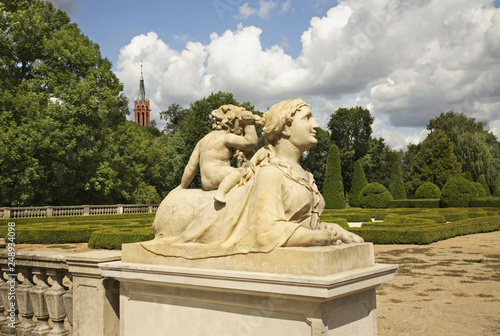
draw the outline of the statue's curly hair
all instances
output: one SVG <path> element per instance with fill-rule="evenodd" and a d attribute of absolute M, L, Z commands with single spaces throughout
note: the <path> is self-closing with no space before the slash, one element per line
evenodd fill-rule
<path fill-rule="evenodd" d="M 233 131 L 235 124 L 235 120 L 246 110 L 245 108 L 230 104 L 220 106 L 218 109 L 212 111 L 211 114 L 213 118 L 213 122 L 212 127 L 215 130 L 228 130 Z"/>
<path fill-rule="evenodd" d="M 267 144 L 275 145 L 277 141 L 282 134 L 286 126 L 290 126 L 294 116 L 302 107 L 306 106 L 311 107 L 301 98 L 295 98 L 297 99 L 286 100 L 272 106 L 269 110 L 264 113 L 263 120 L 263 130 L 262 132 Z"/>

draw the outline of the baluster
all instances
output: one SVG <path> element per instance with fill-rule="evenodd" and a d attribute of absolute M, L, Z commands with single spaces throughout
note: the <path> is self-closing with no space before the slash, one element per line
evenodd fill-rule
<path fill-rule="evenodd" d="M 16 293 L 17 297 L 17 301 L 19 308 L 19 313 L 22 317 L 22 321 L 18 327 L 18 335 L 25 336 L 30 336 L 33 329 L 34 329 L 35 325 L 33 322 L 34 311 L 30 299 L 30 294 L 31 290 L 35 287 L 34 276 L 31 268 L 21 267 L 20 271 L 24 279 L 22 283 L 19 286 Z"/>
<path fill-rule="evenodd" d="M 45 292 L 49 289 L 48 280 L 48 276 L 45 269 L 33 269 L 33 274 L 35 274 L 38 281 L 35 287 L 30 291 L 30 297 L 35 316 L 37 320 L 37 324 L 32 333 L 33 335 L 40 336 L 46 336 L 51 329 L 48 322 L 49 318 L 49 315 L 45 298 Z"/>
<path fill-rule="evenodd" d="M 64 304 L 68 321 L 71 327 L 71 332 L 73 329 L 73 289 L 71 285 L 71 288 L 67 291 L 66 292 L 63 297 Z M 66 276 L 71 283 L 73 282 L 73 277 L 71 273 L 67 273 Z"/>
<path fill-rule="evenodd" d="M 49 313 L 50 319 L 54 325 L 53 329 L 48 333 L 48 336 L 62 336 L 69 335 L 69 331 L 65 329 L 64 325 L 64 321 L 66 314 L 63 300 L 63 296 L 66 292 L 66 290 L 62 283 L 66 271 L 60 270 L 48 270 L 47 274 L 50 275 L 53 281 L 52 287 L 45 292 L 45 297 Z"/>
<path fill-rule="evenodd" d="M 0 288 L 0 292 L 2 300 L 5 304 L 5 309 L 7 312 L 7 324 L 3 325 L 1 330 L 3 335 L 16 335 L 16 329 L 20 322 L 18 315 L 18 306 L 16 298 L 10 296 L 16 293 L 17 287 L 17 274 L 11 273 L 6 264 L 2 269 L 1 279 L 3 282 Z M 2 273 L 6 270 L 6 274 Z"/>
<path fill-rule="evenodd" d="M 8 321 L 4 314 L 5 308 L 5 304 L 9 304 L 8 303 L 8 301 L 5 303 L 3 301 L 2 295 L 0 295 L 0 331 L 2 327 L 8 323 Z M 0 288 L 3 286 L 3 281 L 5 281 L 3 278 L 3 271 L 2 274 L 0 277 L 3 280 L 0 280 L 1 281 Z"/>

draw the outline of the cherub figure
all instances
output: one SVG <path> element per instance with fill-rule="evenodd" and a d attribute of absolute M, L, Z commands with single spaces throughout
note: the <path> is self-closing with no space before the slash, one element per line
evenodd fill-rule
<path fill-rule="evenodd" d="M 261 122 L 261 118 L 242 107 L 231 105 L 224 105 L 211 112 L 213 119 L 213 131 L 204 136 L 196 145 L 185 168 L 180 185 L 175 190 L 186 189 L 192 181 L 199 166 L 200 170 L 202 187 L 204 191 L 217 190 L 213 198 L 218 202 L 225 203 L 225 196 L 233 187 L 239 183 L 244 171 L 242 165 L 245 159 L 241 160 L 242 157 L 251 157 L 257 145 L 258 141 L 255 124 Z M 236 154 L 239 168 L 231 167 L 230 160 Z"/>

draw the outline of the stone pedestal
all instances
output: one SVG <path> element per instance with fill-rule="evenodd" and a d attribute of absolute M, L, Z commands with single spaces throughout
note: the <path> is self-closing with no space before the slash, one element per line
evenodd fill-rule
<path fill-rule="evenodd" d="M 73 336 L 108 336 L 119 335 L 119 285 L 116 280 L 107 278 L 102 275 L 98 265 L 99 263 L 120 260 L 121 255 L 120 251 L 93 251 L 72 255 L 67 257 L 67 262 L 69 266 L 69 270 L 73 276 Z"/>
<path fill-rule="evenodd" d="M 122 261 L 99 264 L 103 276 L 120 280 L 120 336 L 143 335 L 257 335 L 289 336 L 300 335 L 377 335 L 375 287 L 394 278 L 397 266 L 373 263 L 373 249 L 371 244 L 348 245 L 336 247 L 278 249 L 270 254 L 254 254 L 197 260 L 188 260 L 180 258 L 147 257 L 148 252 L 139 250 L 139 244 L 124 245 Z M 272 260 L 263 266 L 261 271 L 248 269 L 256 268 L 264 260 Z M 147 259 L 155 261 L 147 264 Z"/>

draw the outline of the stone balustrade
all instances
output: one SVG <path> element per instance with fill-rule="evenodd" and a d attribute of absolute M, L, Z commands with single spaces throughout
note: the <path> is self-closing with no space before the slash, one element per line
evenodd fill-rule
<path fill-rule="evenodd" d="M 7 335 L 37 336 L 96 335 L 118 335 L 119 322 L 118 317 L 118 303 L 119 287 L 118 282 L 112 279 L 105 279 L 101 277 L 98 263 L 119 260 L 121 253 L 117 251 L 96 251 L 76 254 L 39 251 L 17 251 L 14 258 L 5 250 L 0 253 L 0 336 Z M 79 316 L 73 314 L 78 312 Z"/>
<path fill-rule="evenodd" d="M 96 215 L 121 214 L 148 213 L 156 212 L 159 205 L 157 204 L 119 204 L 117 205 L 88 205 L 66 206 L 52 206 L 30 207 L 6 207 L 0 208 L 0 218 L 21 218 L 44 217 L 69 216 Z"/>

